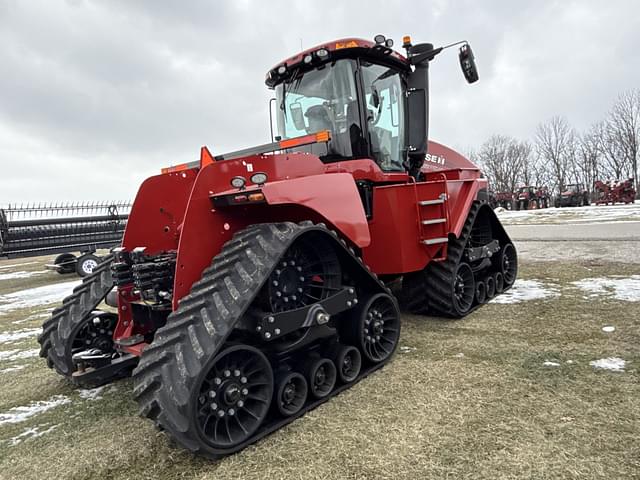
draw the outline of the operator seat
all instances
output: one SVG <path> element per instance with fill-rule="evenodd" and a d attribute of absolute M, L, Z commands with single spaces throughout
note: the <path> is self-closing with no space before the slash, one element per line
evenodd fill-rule
<path fill-rule="evenodd" d="M 330 130 L 333 134 L 333 126 L 326 108 L 324 105 L 316 105 L 308 108 L 304 115 L 308 118 L 308 133 L 316 133 L 325 130 Z"/>

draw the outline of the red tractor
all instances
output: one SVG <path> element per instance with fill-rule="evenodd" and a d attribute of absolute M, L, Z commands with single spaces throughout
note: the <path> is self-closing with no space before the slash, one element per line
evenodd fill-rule
<path fill-rule="evenodd" d="M 548 208 L 549 204 L 549 196 L 547 187 L 524 186 L 519 188 L 516 194 L 517 201 L 516 202 L 516 210 L 522 210 Z"/>
<path fill-rule="evenodd" d="M 616 180 L 616 181 L 603 182 L 598 180 L 594 184 L 594 189 L 596 193 L 596 204 L 607 204 L 624 203 L 626 204 L 634 202 L 636 197 L 636 191 L 634 187 L 634 180 L 631 178 L 623 181 Z"/>
<path fill-rule="evenodd" d="M 401 283 L 398 294 L 411 312 L 455 318 L 463 317 L 513 284 L 517 270 L 516 250 L 487 202 L 487 183 L 476 166 L 451 149 L 427 139 L 428 66 L 443 49 L 427 43 L 414 45 L 405 37 L 406 56 L 392 50 L 392 40 L 377 35 L 374 42 L 351 38 L 323 44 L 282 61 L 267 73 L 266 82 L 276 93 L 278 137 L 271 143 L 216 156 L 203 146 L 199 161 L 170 167 L 142 183 L 134 203 L 121 246 L 46 319 L 39 341 L 49 366 L 79 385 L 98 385 L 133 373 L 134 395 L 142 413 L 189 451 L 213 458 L 236 452 L 316 407 L 388 362 L 398 345 L 401 323 L 398 301 L 388 286 Z M 470 83 L 478 79 L 471 48 L 463 42 L 458 56 L 465 76 Z"/>
<path fill-rule="evenodd" d="M 512 192 L 496 192 L 495 197 L 497 206 L 504 208 L 511 211 L 514 207 L 514 196 Z"/>

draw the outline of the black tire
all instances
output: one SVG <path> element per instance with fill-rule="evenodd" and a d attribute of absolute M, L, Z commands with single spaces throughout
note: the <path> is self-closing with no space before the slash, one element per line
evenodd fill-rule
<path fill-rule="evenodd" d="M 395 299 L 385 293 L 379 293 L 371 297 L 368 301 L 363 303 L 355 315 L 354 330 L 351 340 L 360 350 L 366 360 L 373 363 L 379 363 L 388 359 L 396 349 L 400 334 L 400 315 Z"/>
<path fill-rule="evenodd" d="M 284 371 L 279 374 L 276 382 L 276 386 L 274 390 L 274 396 L 272 405 L 274 405 L 279 413 L 284 416 L 289 416 L 294 415 L 300 411 L 306 402 L 308 391 L 308 384 L 304 376 L 298 372 L 288 371 Z"/>
<path fill-rule="evenodd" d="M 502 249 L 499 256 L 499 269 L 503 276 L 505 287 L 509 287 L 514 283 L 517 276 L 518 265 L 515 247 L 510 243 L 506 243 Z"/>
<path fill-rule="evenodd" d="M 503 292 L 504 290 L 504 280 L 503 276 L 501 272 L 496 272 L 494 275 L 495 287 L 496 293 L 499 294 Z"/>
<path fill-rule="evenodd" d="M 362 364 L 362 360 L 360 352 L 355 346 L 339 345 L 332 355 L 333 360 L 337 367 L 338 379 L 343 383 L 349 383 L 355 380 L 358 376 L 360 372 Z"/>
<path fill-rule="evenodd" d="M 76 273 L 81 277 L 85 277 L 91 274 L 96 267 L 101 263 L 102 259 L 94 254 L 84 254 L 78 258 L 75 267 Z"/>
<path fill-rule="evenodd" d="M 326 397 L 330 394 L 336 384 L 337 372 L 335 364 L 328 358 L 312 358 L 307 364 L 305 369 L 306 377 L 309 387 L 309 392 L 314 398 L 319 399 Z"/>
<path fill-rule="evenodd" d="M 482 281 L 477 281 L 475 287 L 475 297 L 476 301 L 478 304 L 482 304 L 486 302 L 486 286 L 484 282 Z"/>
<path fill-rule="evenodd" d="M 486 292 L 487 300 L 491 299 L 495 296 L 496 292 L 495 283 L 494 277 L 490 275 L 485 279 L 486 287 Z"/>
<path fill-rule="evenodd" d="M 64 253 L 57 256 L 54 261 L 54 265 L 58 266 L 56 271 L 60 274 L 68 274 L 76 272 L 76 264 L 77 260 L 75 255 L 71 253 Z"/>

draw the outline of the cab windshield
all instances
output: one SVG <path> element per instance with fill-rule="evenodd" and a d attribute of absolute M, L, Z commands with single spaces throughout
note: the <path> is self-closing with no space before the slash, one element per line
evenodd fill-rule
<path fill-rule="evenodd" d="M 365 156 L 366 152 L 360 125 L 355 78 L 355 63 L 351 60 L 343 59 L 297 76 L 276 86 L 277 124 L 278 135 L 285 139 L 328 130 L 331 134 L 331 140 L 326 144 L 316 144 L 298 148 L 315 154 L 325 161 L 336 161 Z"/>

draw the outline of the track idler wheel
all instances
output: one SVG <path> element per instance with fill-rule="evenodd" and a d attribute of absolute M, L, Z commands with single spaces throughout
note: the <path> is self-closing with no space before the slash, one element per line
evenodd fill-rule
<path fill-rule="evenodd" d="M 383 362 L 393 354 L 398 344 L 400 333 L 400 326 L 399 311 L 395 300 L 386 293 L 380 293 L 371 297 L 361 309 L 357 320 L 355 336 L 354 340 L 366 360 L 375 363 Z"/>
<path fill-rule="evenodd" d="M 496 292 L 496 287 L 494 277 L 491 275 L 485 279 L 486 287 L 486 292 L 487 300 L 491 299 L 495 296 Z"/>
<path fill-rule="evenodd" d="M 477 281 L 475 287 L 475 297 L 477 304 L 481 304 L 485 303 L 486 299 L 486 286 L 484 282 L 482 281 Z"/>
<path fill-rule="evenodd" d="M 276 382 L 274 398 L 274 402 L 279 413 L 285 416 L 290 416 L 299 412 L 304 405 L 307 398 L 308 390 L 308 384 L 304 376 L 297 372 L 288 371 L 280 373 Z"/>
<path fill-rule="evenodd" d="M 362 358 L 359 350 L 353 346 L 341 345 L 333 352 L 333 359 L 337 367 L 338 378 L 343 383 L 350 383 L 356 379 L 360 372 L 362 364 Z"/>
<path fill-rule="evenodd" d="M 324 398 L 330 394 L 336 382 L 337 372 L 335 364 L 329 358 L 314 358 L 307 365 L 306 372 L 309 385 L 309 389 L 312 396 L 318 399 Z"/>
<path fill-rule="evenodd" d="M 495 286 L 495 290 L 497 294 L 501 294 L 503 292 L 504 288 L 504 279 L 502 273 L 498 272 L 497 271 L 494 275 Z"/>
<path fill-rule="evenodd" d="M 453 277 L 452 294 L 453 306 L 457 314 L 461 316 L 467 313 L 470 309 L 473 303 L 475 291 L 475 282 L 473 272 L 470 266 L 466 263 L 460 263 L 457 268 Z"/>
<path fill-rule="evenodd" d="M 199 387 L 195 390 L 193 415 L 200 437 L 214 449 L 230 449 L 246 441 L 256 432 L 267 416 L 273 395 L 274 381 L 271 365 L 263 353 L 254 347 L 243 345 L 235 345 L 224 350 L 212 359 L 208 368 L 203 369 L 198 383 Z"/>
<path fill-rule="evenodd" d="M 517 275 L 518 264 L 517 261 L 517 256 L 515 248 L 512 243 L 507 243 L 503 247 L 499 257 L 499 262 L 498 267 L 503 276 L 505 286 L 509 286 L 514 283 Z"/>

